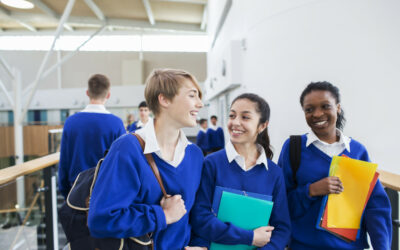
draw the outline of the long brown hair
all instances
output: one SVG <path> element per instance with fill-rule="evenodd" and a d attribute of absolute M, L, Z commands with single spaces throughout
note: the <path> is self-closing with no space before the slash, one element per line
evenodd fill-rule
<path fill-rule="evenodd" d="M 268 103 L 261 97 L 255 94 L 249 93 L 244 93 L 235 98 L 232 103 L 231 106 L 238 100 L 242 99 L 246 99 L 256 104 L 256 112 L 260 114 L 260 116 L 259 125 L 268 121 L 269 121 L 270 115 L 270 108 Z M 273 155 L 272 147 L 270 144 L 270 139 L 268 133 L 268 128 L 266 128 L 257 136 L 256 143 L 260 144 L 264 149 L 266 154 L 267 158 L 272 159 Z"/>

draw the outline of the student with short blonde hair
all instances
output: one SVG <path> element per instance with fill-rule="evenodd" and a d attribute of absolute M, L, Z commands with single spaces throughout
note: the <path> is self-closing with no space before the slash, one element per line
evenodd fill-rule
<path fill-rule="evenodd" d="M 194 87 L 198 90 L 199 98 L 202 99 L 202 93 L 195 77 L 186 71 L 174 69 L 156 69 L 148 76 L 145 92 L 145 96 L 148 106 L 155 116 L 160 112 L 160 105 L 158 97 L 162 93 L 166 99 L 172 100 L 177 94 L 182 85 L 188 81 L 192 83 Z"/>
<path fill-rule="evenodd" d="M 145 93 L 146 102 L 155 116 L 154 120 L 135 132 L 145 141 L 144 153 L 136 137 L 130 134 L 121 137 L 114 142 L 100 169 L 91 199 L 88 220 L 88 224 L 91 234 L 97 238 L 122 238 L 137 237 L 151 232 L 154 243 L 154 249 L 182 249 L 189 244 L 191 230 L 189 223 L 188 215 L 193 205 L 196 192 L 200 182 L 203 159 L 202 150 L 188 141 L 181 128 L 196 126 L 197 113 L 203 105 L 201 99 L 201 91 L 194 77 L 186 71 L 170 69 L 159 69 L 153 71 L 147 79 Z M 164 199 L 159 185 L 143 154 L 152 154 L 169 197 Z"/>

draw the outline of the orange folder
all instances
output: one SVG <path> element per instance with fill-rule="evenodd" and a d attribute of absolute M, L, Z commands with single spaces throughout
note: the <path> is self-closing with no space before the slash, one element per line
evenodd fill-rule
<path fill-rule="evenodd" d="M 329 232 L 344 240 L 349 242 L 352 241 L 356 241 L 357 236 L 359 229 L 338 228 L 334 228 L 330 227 L 327 226 L 327 220 L 328 208 L 327 204 L 326 204 L 320 224 L 320 226 Z M 379 176 L 379 172 L 375 172 L 375 174 L 369 188 L 368 194 L 364 206 L 364 211 L 373 190 L 377 182 Z"/>

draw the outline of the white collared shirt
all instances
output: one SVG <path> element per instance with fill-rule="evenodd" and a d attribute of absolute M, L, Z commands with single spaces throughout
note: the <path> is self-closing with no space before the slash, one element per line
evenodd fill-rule
<path fill-rule="evenodd" d="M 209 128 L 213 130 L 217 130 L 219 127 L 216 125 L 210 124 Z"/>
<path fill-rule="evenodd" d="M 89 104 L 80 112 L 100 113 L 109 114 L 110 114 L 110 112 L 106 110 L 105 106 L 102 104 Z"/>
<path fill-rule="evenodd" d="M 136 125 L 137 128 L 141 128 L 146 126 L 145 125 L 148 123 L 151 123 L 152 122 L 152 118 L 150 117 L 148 117 L 148 121 L 145 123 L 144 123 L 139 119 Z"/>
<path fill-rule="evenodd" d="M 160 148 L 158 144 L 155 132 L 154 123 L 155 119 L 150 122 L 147 122 L 145 126 L 135 132 L 145 141 L 145 145 L 144 154 L 152 153 L 156 153 L 159 157 L 171 165 L 176 167 L 180 164 L 183 159 L 185 155 L 185 150 L 187 145 L 191 144 L 186 137 L 183 131 L 180 129 L 179 137 L 177 145 L 175 149 L 173 160 L 169 161 L 163 158 L 161 152 Z"/>
<path fill-rule="evenodd" d="M 348 137 L 344 135 L 341 131 L 337 129 L 337 133 L 338 133 L 340 138 L 338 142 L 335 142 L 331 144 L 325 142 L 320 140 L 315 134 L 313 131 L 312 131 L 307 134 L 307 138 L 306 147 L 307 147 L 312 144 L 327 155 L 331 157 L 338 155 L 344 151 L 346 148 L 349 153 L 350 151 L 350 144 L 351 138 Z"/>
<path fill-rule="evenodd" d="M 243 156 L 239 155 L 235 148 L 230 140 L 227 141 L 225 148 L 226 152 L 229 163 L 231 163 L 234 159 L 238 165 L 245 171 L 247 171 L 251 169 L 256 165 L 263 163 L 266 169 L 268 170 L 268 163 L 264 148 L 261 145 L 257 144 L 257 149 L 260 154 L 255 164 L 248 169 L 246 169 L 245 163 L 245 159 Z"/>
<path fill-rule="evenodd" d="M 199 130 L 205 133 L 206 133 L 206 129 L 205 129 L 202 127 L 200 127 Z"/>

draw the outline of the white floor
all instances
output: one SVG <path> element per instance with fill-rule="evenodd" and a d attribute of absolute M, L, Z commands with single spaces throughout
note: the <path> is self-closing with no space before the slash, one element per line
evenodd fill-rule
<path fill-rule="evenodd" d="M 8 229 L 0 229 L 0 249 L 10 249 L 11 245 L 15 239 L 16 236 L 19 230 L 22 230 L 12 249 L 15 250 L 38 249 L 37 242 L 37 229 L 36 225 L 31 227 L 27 226 L 22 229 L 21 226 L 15 226 L 17 227 L 12 227 Z"/>

